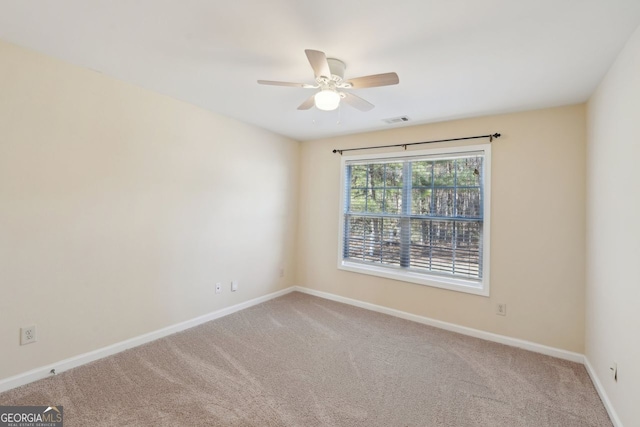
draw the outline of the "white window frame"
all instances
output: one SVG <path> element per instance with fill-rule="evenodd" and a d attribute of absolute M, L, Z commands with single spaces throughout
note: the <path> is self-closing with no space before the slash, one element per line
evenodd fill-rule
<path fill-rule="evenodd" d="M 376 276 L 438 288 L 484 296 L 490 296 L 490 262 L 491 170 L 491 144 L 474 145 L 420 150 L 406 152 L 351 155 L 341 157 L 339 219 L 338 242 L 338 269 L 358 273 Z M 482 275 L 481 281 L 466 280 L 458 277 L 444 276 L 429 272 L 418 272 L 390 266 L 375 265 L 343 260 L 344 248 L 345 195 L 346 185 L 345 178 L 346 163 L 350 161 L 362 161 L 398 159 L 407 159 L 420 156 L 432 156 L 439 158 L 446 159 L 448 155 L 454 156 L 471 152 L 483 152 L 484 158 L 483 224 Z"/>

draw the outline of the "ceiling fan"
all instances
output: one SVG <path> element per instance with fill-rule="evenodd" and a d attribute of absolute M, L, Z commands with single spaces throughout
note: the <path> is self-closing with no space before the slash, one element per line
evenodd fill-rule
<path fill-rule="evenodd" d="M 324 52 L 308 49 L 304 51 L 315 74 L 315 84 L 259 80 L 258 84 L 307 88 L 320 90 L 303 102 L 297 109 L 302 110 L 307 110 L 314 106 L 320 110 L 329 111 L 335 110 L 339 105 L 341 100 L 361 111 L 368 111 L 374 108 L 373 104 L 351 93 L 341 91 L 341 89 L 357 89 L 399 84 L 398 75 L 394 72 L 366 76 L 344 80 L 345 63 L 337 59 L 327 58 Z"/>

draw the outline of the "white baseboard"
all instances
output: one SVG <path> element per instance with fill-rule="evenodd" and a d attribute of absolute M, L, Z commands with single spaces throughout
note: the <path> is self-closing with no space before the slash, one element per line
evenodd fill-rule
<path fill-rule="evenodd" d="M 594 369 L 586 355 L 585 354 L 584 360 L 584 364 L 587 371 L 593 383 L 595 388 L 599 395 L 603 403 L 614 426 L 615 427 L 624 427 L 620 420 L 610 400 L 607 395 L 600 379 L 597 375 Z"/>
<path fill-rule="evenodd" d="M 492 333 L 458 325 L 409 313 L 333 294 L 295 285 L 294 290 L 307 294 L 373 311 L 378 312 L 450 331 L 527 350 L 538 353 L 582 364 L 584 365 L 614 426 L 619 427 L 623 426 L 600 380 L 588 359 L 585 355 L 528 341 Z"/>
<path fill-rule="evenodd" d="M 192 319 L 108 346 L 45 366 L 41 367 L 10 377 L 0 380 L 0 393 L 50 376 L 53 368 L 57 374 L 68 370 L 123 351 L 164 337 L 199 325 L 212 320 L 217 319 L 278 297 L 294 291 L 294 286 L 286 289 L 275 292 L 228 307 L 223 308 L 199 317 Z"/>
<path fill-rule="evenodd" d="M 296 291 L 397 317 L 454 332 L 535 352 L 579 363 L 584 364 L 589 375 L 615 427 L 623 427 L 599 379 L 590 363 L 584 355 L 531 342 L 458 325 L 381 306 L 333 294 L 299 286 L 294 286 L 273 293 L 218 310 L 196 318 L 136 337 L 93 351 L 76 356 L 14 376 L 0 380 L 0 393 L 11 389 L 49 376 L 52 369 L 59 373 L 123 351 L 228 315 L 292 292 Z"/>
<path fill-rule="evenodd" d="M 298 286 L 294 286 L 295 290 L 304 293 L 374 311 L 420 323 L 461 334 L 507 345 L 578 363 L 584 363 L 584 355 L 528 341 L 492 333 L 446 322 L 393 309 L 333 294 Z"/>

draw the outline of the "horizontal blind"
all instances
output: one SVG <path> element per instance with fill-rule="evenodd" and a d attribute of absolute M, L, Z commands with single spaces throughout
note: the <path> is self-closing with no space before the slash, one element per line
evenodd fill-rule
<path fill-rule="evenodd" d="M 431 156 L 410 156 L 399 158 L 350 161 L 345 162 L 345 209 L 343 258 L 347 260 L 421 272 L 462 277 L 473 280 L 482 280 L 483 195 L 484 159 L 482 151 Z"/>

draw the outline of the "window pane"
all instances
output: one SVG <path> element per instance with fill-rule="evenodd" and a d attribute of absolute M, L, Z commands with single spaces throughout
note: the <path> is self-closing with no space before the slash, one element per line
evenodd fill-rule
<path fill-rule="evenodd" d="M 352 212 L 366 212 L 366 190 L 360 189 L 351 189 L 350 210 Z"/>
<path fill-rule="evenodd" d="M 431 201 L 432 189 L 412 189 L 412 209 L 411 213 L 415 215 L 431 215 Z"/>
<path fill-rule="evenodd" d="M 480 262 L 480 246 L 482 231 L 480 222 L 460 222 L 456 224 L 456 241 L 455 264 L 455 273 L 472 277 L 481 277 Z"/>
<path fill-rule="evenodd" d="M 457 208 L 456 216 L 461 217 L 472 217 L 476 218 L 481 216 L 481 197 L 479 188 L 475 188 L 473 189 L 457 189 L 456 210 Z"/>
<path fill-rule="evenodd" d="M 440 161 L 434 161 L 434 184 L 437 186 L 453 186 L 455 181 L 455 172 L 454 161 L 450 160 L 444 160 Z"/>
<path fill-rule="evenodd" d="M 454 231 L 453 222 L 445 221 L 432 221 L 431 248 L 432 252 L 431 269 L 433 271 L 452 274 L 453 270 L 453 233 Z"/>
<path fill-rule="evenodd" d="M 468 158 L 456 159 L 457 177 L 457 186 L 480 186 L 480 174 L 482 167 L 482 157 L 472 157 Z"/>
<path fill-rule="evenodd" d="M 368 167 L 369 183 L 369 187 L 384 187 L 384 174 L 385 164 L 369 164 Z"/>
<path fill-rule="evenodd" d="M 400 214 L 402 210 L 402 189 L 387 189 L 385 197 L 385 212 L 393 214 Z"/>
<path fill-rule="evenodd" d="M 385 173 L 385 183 L 386 187 L 402 187 L 403 183 L 402 184 L 403 179 L 402 175 L 403 171 L 403 165 L 400 161 L 399 163 L 390 163 L 386 164 Z"/>
<path fill-rule="evenodd" d="M 347 246 L 346 257 L 359 260 L 382 263 L 384 264 L 400 266 L 400 220 L 393 218 L 352 217 L 348 219 L 348 237 L 345 243 Z"/>
<path fill-rule="evenodd" d="M 349 258 L 362 260 L 364 259 L 365 247 L 365 238 L 369 235 L 372 228 L 370 219 L 361 217 L 347 217 L 347 222 L 346 227 L 348 233 L 345 240 L 345 256 Z"/>
<path fill-rule="evenodd" d="M 382 218 L 367 218 L 367 222 L 369 226 L 364 237 L 364 250 L 363 259 L 370 261 L 380 261 L 380 253 L 382 230 Z"/>
<path fill-rule="evenodd" d="M 410 266 L 430 270 L 431 268 L 431 229 L 432 221 L 428 220 L 411 220 L 411 233 Z"/>
<path fill-rule="evenodd" d="M 367 165 L 350 165 L 351 171 L 351 188 L 362 188 L 366 187 L 367 183 Z"/>
<path fill-rule="evenodd" d="M 349 212 L 384 213 L 399 214 L 402 208 L 402 183 L 403 163 L 399 162 L 393 163 L 380 163 L 365 165 L 351 165 L 350 207 Z"/>
<path fill-rule="evenodd" d="M 384 198 L 384 188 L 373 189 L 371 188 L 367 190 L 368 194 L 367 207 L 366 211 L 370 213 L 382 213 L 384 204 L 383 202 Z"/>
<path fill-rule="evenodd" d="M 450 217 L 454 215 L 454 189 L 446 189 L 436 188 L 434 194 L 434 216 L 443 216 Z"/>
<path fill-rule="evenodd" d="M 410 267 L 429 270 L 435 272 L 459 275 L 475 278 L 481 278 L 480 260 L 481 222 L 438 221 L 417 219 L 412 219 L 411 227 Z"/>
<path fill-rule="evenodd" d="M 383 233 L 381 237 L 380 259 L 383 264 L 398 266 L 400 266 L 401 243 L 400 240 L 400 220 L 393 218 L 385 218 L 382 220 L 383 228 Z"/>
<path fill-rule="evenodd" d="M 412 183 L 413 187 L 431 187 L 431 181 L 433 165 L 433 162 L 429 161 L 417 161 L 412 163 Z"/>

